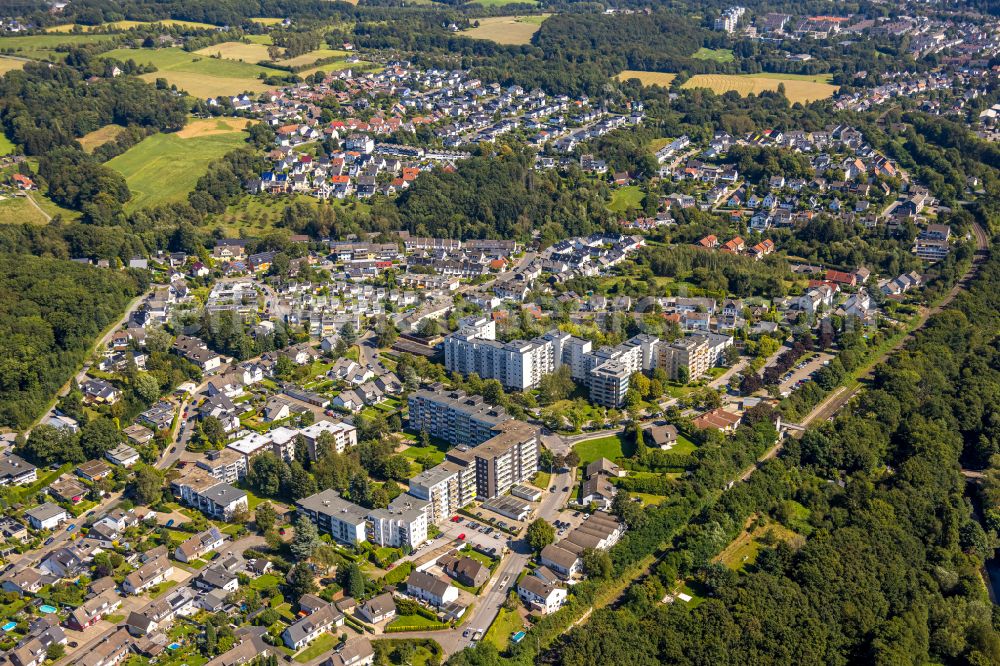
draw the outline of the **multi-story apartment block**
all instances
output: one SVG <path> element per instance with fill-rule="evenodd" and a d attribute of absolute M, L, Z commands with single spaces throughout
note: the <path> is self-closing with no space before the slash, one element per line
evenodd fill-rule
<path fill-rule="evenodd" d="M 416 432 L 425 431 L 454 445 L 475 446 L 495 436 L 494 427 L 511 419 L 504 409 L 488 405 L 481 396 L 469 396 L 461 391 L 447 391 L 442 384 L 435 384 L 424 390 L 420 390 L 411 394 L 408 400 L 409 414 L 409 427 Z"/>
<path fill-rule="evenodd" d="M 205 470 L 213 477 L 223 482 L 232 484 L 246 477 L 247 469 L 247 458 L 231 449 L 226 448 L 221 450 L 207 452 L 204 459 L 197 461 L 197 466 Z"/>
<path fill-rule="evenodd" d="M 660 342 L 658 338 L 648 335 L 638 335 L 615 347 L 602 349 L 582 356 L 582 367 L 589 367 L 585 380 L 589 387 L 591 402 L 609 407 L 620 407 L 630 386 L 630 378 L 635 372 L 652 370 L 657 364 L 656 350 Z"/>
<path fill-rule="evenodd" d="M 432 522 L 437 523 L 444 521 L 460 508 L 472 502 L 476 495 L 475 470 L 472 466 L 446 461 L 417 475 L 409 480 L 409 494 L 428 502 L 430 506 L 430 518 Z"/>
<path fill-rule="evenodd" d="M 555 360 L 551 344 L 541 338 L 530 341 L 519 340 L 506 343 L 496 341 L 495 324 L 491 319 L 464 319 L 459 331 L 447 337 L 444 342 L 445 366 L 449 371 L 470 374 L 474 372 L 484 379 L 496 379 L 507 388 L 522 390 L 536 386 L 544 375 L 555 370 Z"/>
<path fill-rule="evenodd" d="M 410 494 L 430 502 L 431 521 L 438 522 L 446 519 L 456 511 L 476 499 L 489 499 L 505 494 L 514 485 L 530 478 L 537 472 L 539 445 L 537 428 L 521 421 L 509 420 L 494 427 L 493 437 L 476 446 L 459 446 L 447 453 L 446 461 L 410 479 Z"/>
<path fill-rule="evenodd" d="M 668 344 L 661 344 L 658 349 L 658 357 L 657 366 L 663 369 L 671 380 L 676 380 L 682 366 L 687 368 L 689 377 L 693 379 L 702 376 L 712 365 L 707 337 L 700 335 L 692 335 Z"/>
<path fill-rule="evenodd" d="M 199 510 L 210 518 L 220 520 L 229 520 L 236 514 L 249 509 L 247 493 L 225 482 L 221 482 L 205 470 L 195 467 L 182 477 L 171 481 L 171 489 L 174 495 L 190 506 Z"/>
<path fill-rule="evenodd" d="M 725 350 L 733 344 L 733 340 L 731 336 L 709 333 L 701 334 L 691 335 L 671 343 L 661 343 L 657 348 L 657 358 L 656 365 L 664 370 L 670 378 L 676 380 L 681 366 L 687 367 L 691 380 L 702 376 L 711 368 L 720 364 L 724 360 Z"/>
<path fill-rule="evenodd" d="M 374 509 L 368 512 L 366 524 L 366 533 L 368 540 L 380 546 L 396 548 L 406 546 L 415 548 L 427 540 L 428 517 L 431 512 L 430 503 L 408 494 L 402 494 L 393 500 L 386 509 Z"/>
<path fill-rule="evenodd" d="M 330 534 L 336 541 L 353 545 L 367 540 L 380 546 L 399 547 L 406 545 L 414 548 L 426 541 L 428 524 L 433 512 L 429 502 L 412 495 L 400 495 L 385 509 L 368 510 L 340 497 L 335 491 L 329 489 L 298 501 L 297 509 L 315 523 L 320 531 Z"/>
<path fill-rule="evenodd" d="M 312 520 L 321 532 L 325 532 L 341 543 L 356 544 L 366 540 L 366 520 L 365 509 L 342 498 L 333 490 L 329 489 L 299 500 L 296 507 Z"/>

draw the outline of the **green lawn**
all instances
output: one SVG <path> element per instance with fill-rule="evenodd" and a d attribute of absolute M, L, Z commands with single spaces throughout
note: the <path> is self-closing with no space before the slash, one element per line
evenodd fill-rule
<path fill-rule="evenodd" d="M 0 133 L 0 155 L 7 155 L 13 152 L 16 146 L 4 133 Z"/>
<path fill-rule="evenodd" d="M 677 441 L 669 451 L 669 453 L 672 453 L 684 455 L 690 455 L 697 449 L 696 445 L 683 435 L 678 434 Z"/>
<path fill-rule="evenodd" d="M 429 619 L 421 615 L 399 615 L 386 626 L 388 627 L 412 627 L 432 629 L 443 627 L 444 625 L 436 620 Z"/>
<path fill-rule="evenodd" d="M 466 548 L 461 551 L 461 555 L 467 556 L 479 562 L 492 569 L 496 561 L 492 558 L 471 548 Z"/>
<path fill-rule="evenodd" d="M 634 443 L 621 435 L 612 435 L 597 439 L 581 442 L 573 447 L 581 459 L 581 465 L 585 465 L 602 457 L 612 460 L 622 457 L 631 457 L 635 451 Z"/>
<path fill-rule="evenodd" d="M 412 446 L 401 452 L 401 454 L 406 457 L 414 460 L 426 458 L 432 460 L 435 465 L 444 461 L 445 457 L 445 452 L 432 445 L 430 446 Z"/>
<path fill-rule="evenodd" d="M 152 82 L 161 77 L 194 97 L 205 98 L 223 95 L 233 95 L 245 92 L 261 92 L 268 88 L 259 77 L 262 73 L 266 76 L 283 75 L 282 71 L 239 61 L 222 58 L 215 58 L 184 51 L 178 48 L 144 49 L 129 49 L 123 48 L 110 51 L 102 55 L 122 61 L 133 60 L 137 63 L 154 65 L 157 71 L 141 75 L 144 80 Z"/>
<path fill-rule="evenodd" d="M 124 176 L 133 195 L 126 207 L 131 210 L 159 204 L 186 200 L 188 193 L 192 191 L 199 178 L 205 173 L 210 162 L 243 145 L 246 136 L 242 131 L 184 139 L 172 134 L 154 134 L 119 156 L 106 163 Z"/>
<path fill-rule="evenodd" d="M 338 642 L 338 638 L 329 633 L 323 633 L 310 645 L 295 655 L 294 660 L 300 663 L 306 663 L 331 650 Z"/>
<path fill-rule="evenodd" d="M 515 633 L 523 629 L 524 625 L 522 620 L 516 611 L 508 611 L 502 608 L 493 623 L 485 634 L 484 640 L 490 642 L 501 652 L 507 649 L 511 636 Z"/>
<path fill-rule="evenodd" d="M 708 60 L 725 63 L 726 62 L 733 62 L 735 58 L 733 51 L 729 49 L 710 49 L 703 47 L 697 50 L 691 57 L 695 59 L 704 60 Z"/>
<path fill-rule="evenodd" d="M 168 580 L 161 583 L 158 586 L 154 586 L 157 588 L 155 592 L 151 592 L 149 596 L 152 599 L 156 599 L 163 595 L 169 590 L 177 585 L 177 581 L 173 580 Z"/>
<path fill-rule="evenodd" d="M 67 44 L 88 44 L 115 39 L 106 35 L 84 34 L 43 34 L 39 35 L 4 37 L 0 38 L 0 51 L 18 56 L 35 59 L 56 61 L 64 58 L 66 54 L 55 51 L 57 46 Z"/>
<path fill-rule="evenodd" d="M 532 480 L 532 484 L 538 488 L 543 490 L 548 488 L 551 476 L 548 472 L 544 472 L 538 471 Z"/>
<path fill-rule="evenodd" d="M 250 587 L 256 590 L 264 590 L 278 587 L 282 581 L 277 576 L 270 574 L 264 574 L 255 579 L 250 582 Z"/>
<path fill-rule="evenodd" d="M 631 185 L 620 188 L 614 191 L 608 207 L 611 211 L 618 213 L 625 213 L 630 210 L 640 208 L 645 194 L 639 186 Z"/>

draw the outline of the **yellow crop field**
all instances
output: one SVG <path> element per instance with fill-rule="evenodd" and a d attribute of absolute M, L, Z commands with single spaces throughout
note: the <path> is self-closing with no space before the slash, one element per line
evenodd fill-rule
<path fill-rule="evenodd" d="M 240 118 L 228 118 L 220 117 L 216 118 L 198 119 L 190 120 L 182 129 L 175 133 L 177 137 L 184 139 L 196 138 L 221 134 L 228 134 L 244 130 L 250 123 L 250 119 Z"/>
<path fill-rule="evenodd" d="M 273 88 L 259 80 L 230 77 L 222 77 L 199 73 L 189 72 L 160 71 L 141 75 L 141 79 L 154 84 L 157 78 L 165 78 L 169 84 L 174 84 L 194 97 L 207 98 L 222 95 L 235 95 L 245 92 L 261 92 Z"/>
<path fill-rule="evenodd" d="M 122 125 L 110 124 L 91 132 L 77 139 L 85 151 L 89 153 L 98 147 L 117 138 L 120 133 L 125 129 Z"/>
<path fill-rule="evenodd" d="M 25 62 L 24 60 L 6 57 L 0 57 L 0 76 L 10 71 L 23 68 Z"/>
<path fill-rule="evenodd" d="M 617 78 L 622 81 L 626 81 L 633 78 L 638 78 L 643 85 L 659 85 L 664 87 L 668 87 L 676 76 L 674 73 L 669 73 L 635 70 L 624 70 L 617 75 Z"/>
<path fill-rule="evenodd" d="M 216 44 L 196 51 L 200 55 L 211 57 L 219 56 L 224 59 L 255 63 L 269 60 L 267 45 L 230 41 Z"/>
<path fill-rule="evenodd" d="M 217 27 L 211 24 L 180 20 L 166 19 L 154 22 L 146 21 L 123 20 L 105 23 L 95 26 L 72 24 L 62 24 L 45 28 L 46 33 L 70 33 L 76 28 L 83 32 L 99 32 L 111 30 L 125 30 L 155 23 L 164 25 L 205 29 L 213 29 Z"/>
<path fill-rule="evenodd" d="M 542 15 L 519 16 L 503 16 L 478 19 L 480 25 L 467 30 L 463 34 L 469 37 L 493 41 L 500 44 L 517 45 L 528 44 L 535 33 L 539 30 L 542 23 L 551 14 L 540 14 Z"/>
<path fill-rule="evenodd" d="M 797 102 L 806 103 L 832 96 L 838 87 L 826 82 L 830 79 L 824 76 L 814 77 L 761 73 L 763 74 L 742 75 L 705 74 L 693 76 L 681 86 L 686 89 L 697 88 L 707 88 L 720 95 L 729 91 L 735 91 L 743 96 L 750 94 L 759 94 L 764 91 L 776 91 L 780 83 L 784 84 L 786 97 L 793 103 Z"/>
<path fill-rule="evenodd" d="M 325 48 L 321 48 L 296 57 L 274 61 L 279 65 L 291 67 L 297 67 L 311 65 L 319 60 L 328 58 L 343 57 L 347 55 L 347 51 Z"/>
<path fill-rule="evenodd" d="M 261 25 L 269 26 L 281 24 L 284 20 L 282 18 L 266 17 L 255 17 L 250 20 Z"/>

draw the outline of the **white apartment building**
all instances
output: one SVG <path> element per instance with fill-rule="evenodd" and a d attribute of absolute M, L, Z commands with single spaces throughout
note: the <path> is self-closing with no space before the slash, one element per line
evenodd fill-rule
<path fill-rule="evenodd" d="M 426 541 L 429 515 L 431 511 L 430 503 L 408 494 L 402 494 L 393 500 L 386 509 L 372 509 L 367 516 L 367 534 L 368 540 L 380 546 L 397 548 L 404 546 L 415 548 Z"/>

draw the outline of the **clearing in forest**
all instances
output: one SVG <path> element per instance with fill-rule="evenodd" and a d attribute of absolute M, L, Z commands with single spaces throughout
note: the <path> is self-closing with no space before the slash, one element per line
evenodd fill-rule
<path fill-rule="evenodd" d="M 550 14 L 539 14 L 541 15 L 491 17 L 478 19 L 479 26 L 466 30 L 463 34 L 469 37 L 493 41 L 500 44 L 521 45 L 530 43 L 532 36 L 540 29 L 542 22 L 550 16 Z"/>

